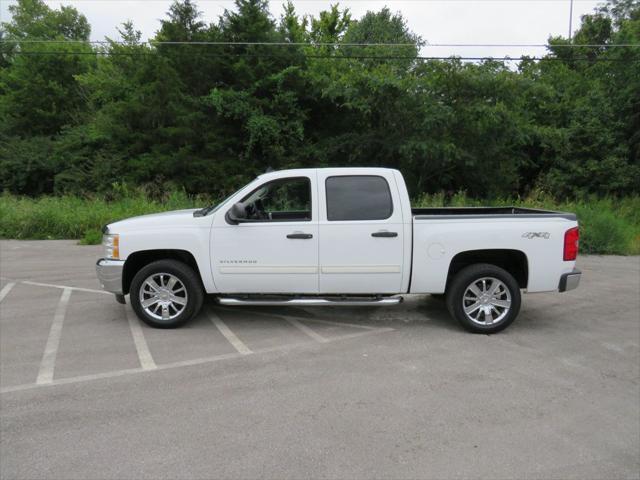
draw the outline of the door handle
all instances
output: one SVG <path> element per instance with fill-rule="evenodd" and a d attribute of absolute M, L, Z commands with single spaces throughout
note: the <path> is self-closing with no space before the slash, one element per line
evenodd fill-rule
<path fill-rule="evenodd" d="M 379 231 L 371 234 L 372 237 L 386 237 L 384 238 L 397 237 L 399 233 L 395 232 L 383 231 Z"/>
<path fill-rule="evenodd" d="M 305 233 L 301 233 L 297 232 L 299 233 L 293 233 L 289 234 L 288 233 L 286 237 L 290 239 L 309 239 L 313 238 L 313 235 L 311 234 Z"/>

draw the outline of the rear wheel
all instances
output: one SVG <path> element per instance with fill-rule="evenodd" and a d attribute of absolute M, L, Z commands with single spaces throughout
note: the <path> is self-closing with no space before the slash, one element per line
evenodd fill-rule
<path fill-rule="evenodd" d="M 143 267 L 134 277 L 131 284 L 130 299 L 133 308 L 139 318 L 151 326 L 158 328 L 174 328 L 183 324 L 197 314 L 201 309 L 204 295 L 200 280 L 195 272 L 190 267 L 183 263 L 175 260 L 159 260 Z"/>
<path fill-rule="evenodd" d="M 464 328 L 472 332 L 489 334 L 499 332 L 511 324 L 518 315 L 521 303 L 521 297 L 518 283 L 509 272 L 499 267 L 489 264 L 475 264 L 467 267 L 457 273 L 447 291 L 446 297 L 448 310 L 461 324 Z"/>

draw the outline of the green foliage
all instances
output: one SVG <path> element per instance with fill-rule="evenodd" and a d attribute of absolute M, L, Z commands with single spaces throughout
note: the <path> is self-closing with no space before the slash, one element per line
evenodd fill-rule
<path fill-rule="evenodd" d="M 45 39 L 56 40 L 60 39 L 75 40 L 88 40 L 90 33 L 90 26 L 84 16 L 79 14 L 75 8 L 63 5 L 59 10 L 51 10 L 42 0 L 22 0 L 8 7 L 12 21 L 3 25 L 9 37 L 27 39 Z"/>
<path fill-rule="evenodd" d="M 269 167 L 384 166 L 401 169 L 412 194 L 464 191 L 476 199 L 527 197 L 540 189 L 555 199 L 628 196 L 640 192 L 640 48 L 562 47 L 567 44 L 640 44 L 640 7 L 633 0 L 612 0 L 585 17 L 573 40 L 551 37 L 549 54 L 541 61 L 524 60 L 518 65 L 492 61 L 473 63 L 453 59 L 424 61 L 417 59 L 423 41 L 407 27 L 406 19 L 384 7 L 358 18 L 336 4 L 314 16 L 300 17 L 289 2 L 280 20 L 272 17 L 266 0 L 239 0 L 215 22 L 207 23 L 192 0 L 173 1 L 153 40 L 161 42 L 195 42 L 191 44 L 146 44 L 130 21 L 121 26 L 119 38 L 97 47 L 81 43 L 33 44 L 29 40 L 88 40 L 91 29 L 85 17 L 72 7 L 51 8 L 42 0 L 19 0 L 9 7 L 11 19 L 1 25 L 0 36 L 15 43 L 0 43 L 0 183 L 2 190 L 21 195 L 110 195 L 114 183 L 124 182 L 149 189 L 185 190 L 188 194 L 226 195 Z M 305 45 L 202 45 L 197 42 L 241 42 L 300 43 Z M 373 43 L 395 43 L 403 46 L 362 46 Z"/>
<path fill-rule="evenodd" d="M 627 253 L 631 249 L 634 238 L 634 231 L 629 227 L 629 223 L 622 218 L 618 217 L 615 211 L 595 209 L 593 205 L 582 205 L 576 210 L 581 220 L 581 229 L 585 233 L 581 239 L 581 247 L 584 252 L 590 253 L 613 254 Z"/>
<path fill-rule="evenodd" d="M 51 158 L 52 156 L 54 142 L 48 137 L 42 136 L 34 136 L 27 139 L 0 135 L 0 157 L 1 161 L 0 176 L 0 185 L 3 190 L 19 193 L 36 194 L 52 190 L 53 179 L 57 170 Z"/>
<path fill-rule="evenodd" d="M 169 210 L 192 208 L 205 205 L 210 200 L 189 197 L 182 191 L 169 192 L 161 199 L 152 199 L 140 189 L 131 189 L 121 185 L 116 185 L 112 194 L 108 196 L 92 196 L 84 198 L 73 196 L 49 196 L 36 199 L 25 197 L 18 197 L 7 194 L 0 196 L 0 237 L 22 239 L 48 239 L 81 238 L 83 242 L 94 243 L 99 240 L 98 233 L 104 224 L 134 216 Z"/>
<path fill-rule="evenodd" d="M 95 244 L 101 242 L 101 228 L 104 224 L 138 215 L 188 208 L 198 208 L 215 202 L 211 198 L 188 196 L 183 190 L 161 190 L 157 187 L 133 188 L 125 184 L 116 184 L 109 195 L 94 195 L 83 198 L 72 196 L 49 196 L 36 199 L 5 194 L 0 197 L 0 238 L 41 239 L 78 238 L 82 244 Z M 576 212 L 580 223 L 581 233 L 580 251 L 584 253 L 634 255 L 640 254 L 640 196 L 629 197 L 621 200 L 609 198 L 559 202 L 536 190 L 530 197 L 515 199 L 498 199 L 490 201 L 475 199 L 461 192 L 450 195 L 443 192 L 419 195 L 412 203 L 418 207 L 469 206 L 493 205 L 498 206 L 510 205 Z"/>
<path fill-rule="evenodd" d="M 606 254 L 635 255 L 640 254 L 640 196 L 636 195 L 621 199 L 592 197 L 584 200 L 572 200 L 558 201 L 540 191 L 532 191 L 529 197 L 512 199 L 500 198 L 487 201 L 469 197 L 465 192 L 461 191 L 449 196 L 442 193 L 420 195 L 411 203 L 417 207 L 500 206 L 515 206 L 573 212 L 577 214 L 581 232 L 580 252 L 590 254 Z"/>
<path fill-rule="evenodd" d="M 100 244 L 102 240 L 102 234 L 101 230 L 97 229 L 90 229 L 85 231 L 83 237 L 80 239 L 79 244 L 84 245 L 93 245 Z"/>
<path fill-rule="evenodd" d="M 84 100 L 79 94 L 74 76 L 87 71 L 96 62 L 88 45 L 69 43 L 20 43 L 12 46 L 7 55 L 10 59 L 8 67 L 0 70 L 0 118 L 4 119 L 0 124 L 0 133 L 24 137 L 58 134 L 63 126 L 78 120 L 77 115 L 84 105 Z M 23 0 L 9 7 L 13 22 L 2 24 L 3 38 L 10 40 L 89 40 L 90 28 L 85 17 L 81 15 L 72 7 L 63 7 L 59 10 L 52 10 L 39 0 Z M 20 55 L 15 55 L 15 49 L 20 51 Z"/>

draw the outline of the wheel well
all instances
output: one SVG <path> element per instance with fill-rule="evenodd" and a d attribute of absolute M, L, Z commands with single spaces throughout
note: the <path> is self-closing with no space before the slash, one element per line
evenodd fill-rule
<path fill-rule="evenodd" d="M 194 257 L 190 252 L 183 250 L 148 250 L 135 252 L 129 255 L 125 261 L 123 275 L 123 290 L 124 294 L 128 294 L 130 289 L 131 282 L 138 271 L 145 266 L 155 261 L 160 260 L 171 259 L 180 261 L 191 267 L 195 271 L 199 278 L 201 278 L 197 264 Z"/>
<path fill-rule="evenodd" d="M 502 268 L 511 274 L 519 284 L 520 288 L 526 288 L 528 281 L 528 264 L 526 255 L 521 251 L 517 250 L 499 249 L 488 249 L 486 250 L 476 250 L 461 252 L 454 256 L 450 264 L 447 279 L 447 286 L 456 274 L 464 268 L 470 265 L 480 263 L 488 263 Z"/>

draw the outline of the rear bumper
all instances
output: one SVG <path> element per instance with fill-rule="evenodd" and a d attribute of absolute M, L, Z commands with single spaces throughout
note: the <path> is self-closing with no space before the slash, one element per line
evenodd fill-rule
<path fill-rule="evenodd" d="M 122 279 L 124 264 L 124 260 L 115 260 L 102 258 L 97 261 L 96 268 L 97 276 L 103 289 L 109 292 L 116 294 L 116 296 L 123 294 L 122 287 Z"/>
<path fill-rule="evenodd" d="M 561 292 L 572 290 L 578 287 L 581 279 L 581 271 L 578 269 L 574 269 L 572 272 L 563 274 L 560 279 L 558 290 Z"/>

